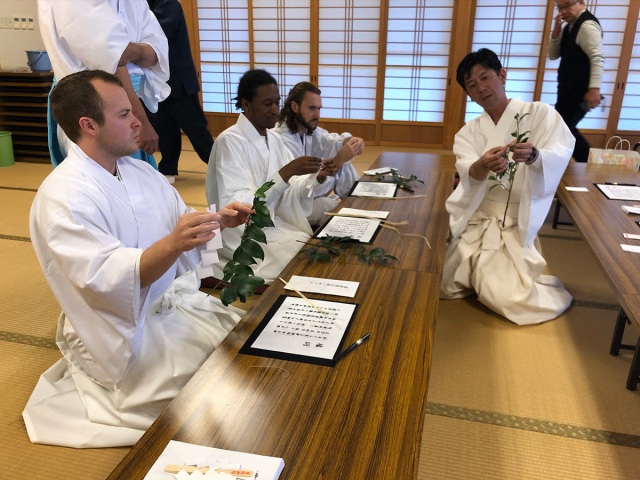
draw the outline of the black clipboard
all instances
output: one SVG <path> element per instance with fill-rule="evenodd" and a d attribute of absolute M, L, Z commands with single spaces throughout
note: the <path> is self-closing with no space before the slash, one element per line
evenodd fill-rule
<path fill-rule="evenodd" d="M 278 351 L 253 348 L 253 344 L 263 331 L 286 299 L 286 298 L 291 297 L 282 293 L 274 303 L 258 326 L 247 340 L 239 352 L 240 353 L 270 358 L 293 361 L 318 365 L 334 367 L 336 364 L 336 358 L 342 350 L 343 344 L 349 330 L 354 317 L 358 308 L 358 304 L 354 304 L 354 310 L 337 348 L 332 358 L 328 359 L 310 356 L 301 355 Z M 348 304 L 349 302 L 332 301 L 332 303 L 343 303 Z"/>
<path fill-rule="evenodd" d="M 311 238 L 321 240 L 327 237 L 318 237 L 328 225 L 337 218 L 341 215 L 334 215 L 329 218 L 322 226 L 316 229 Z M 375 219 L 380 221 L 375 231 L 368 242 L 364 242 L 354 238 L 348 237 L 355 243 L 359 243 L 365 245 L 371 245 L 378 234 L 381 230 L 382 226 L 382 221 L 385 219 Z M 362 217 L 350 216 L 346 215 L 342 218 L 360 218 Z M 372 219 L 365 219 L 368 220 L 374 220 Z"/>
<path fill-rule="evenodd" d="M 359 183 L 378 183 L 391 184 L 393 183 L 389 182 L 364 182 L 358 181 L 353 183 L 353 185 L 351 189 L 348 194 L 348 196 L 353 196 L 353 193 Z M 357 196 L 357 198 L 365 198 L 384 199 L 384 198 L 372 196 L 371 197 L 367 196 Z M 395 187 L 393 197 L 397 196 L 398 189 L 398 185 L 394 183 Z"/>
<path fill-rule="evenodd" d="M 634 187 L 639 188 L 639 194 L 640 192 L 640 187 L 635 184 L 628 184 L 608 183 L 593 183 L 597 188 L 606 198 L 610 200 L 627 201 L 640 201 L 640 196 L 636 199 L 617 198 L 613 198 L 608 195 L 600 186 L 611 186 L 630 187 Z"/>

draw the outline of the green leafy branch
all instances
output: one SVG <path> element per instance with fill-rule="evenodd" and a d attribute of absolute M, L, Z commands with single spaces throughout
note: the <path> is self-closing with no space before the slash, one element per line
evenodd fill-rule
<path fill-rule="evenodd" d="M 354 240 L 350 237 L 344 237 L 328 236 L 323 238 L 317 243 L 311 244 L 307 247 L 300 250 L 299 255 L 307 255 L 309 259 L 313 262 L 319 261 L 330 262 L 333 257 L 338 257 L 346 254 L 357 255 L 360 262 L 366 265 L 376 263 L 387 266 L 394 261 L 399 261 L 396 257 L 385 253 L 384 249 L 379 247 L 367 249 L 365 246 Z"/>
<path fill-rule="evenodd" d="M 382 174 L 376 174 L 377 180 L 380 181 L 384 181 L 388 183 L 395 183 L 400 188 L 413 193 L 414 191 L 413 187 L 411 186 L 411 182 L 418 182 L 424 185 L 424 181 L 423 181 L 413 174 L 408 177 L 403 176 L 397 173 L 397 169 L 390 169 L 390 180 L 386 173 Z"/>
<path fill-rule="evenodd" d="M 220 298 L 225 307 L 239 298 L 242 303 L 246 302 L 246 297 L 253 295 L 258 286 L 264 285 L 264 279 L 255 275 L 250 265 L 257 264 L 256 259 L 264 260 L 264 251 L 259 243 L 267 244 L 266 236 L 262 229 L 268 227 L 274 227 L 269 210 L 266 206 L 266 192 L 275 184 L 272 180 L 262 185 L 255 193 L 252 207 L 255 213 L 250 215 L 239 245 L 234 252 L 232 259 L 228 261 L 223 270 L 223 281 L 231 285 L 222 289 Z"/>
<path fill-rule="evenodd" d="M 502 172 L 494 174 L 489 176 L 488 179 L 496 182 L 498 182 L 490 187 L 490 191 L 499 186 L 508 190 L 507 202 L 505 208 L 502 224 L 504 227 L 515 176 L 519 166 L 519 162 L 514 161 L 508 154 L 512 151 L 512 147 L 510 147 L 502 155 L 507 161 L 507 168 Z M 521 116 L 518 112 L 514 117 L 516 121 L 516 130 L 510 134 L 516 139 L 515 143 L 526 143 L 529 139 L 528 135 L 530 130 L 520 133 L 520 121 L 531 113 L 526 113 Z"/>

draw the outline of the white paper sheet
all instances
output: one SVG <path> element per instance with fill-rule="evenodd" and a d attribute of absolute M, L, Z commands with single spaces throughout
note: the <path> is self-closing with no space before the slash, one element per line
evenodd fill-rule
<path fill-rule="evenodd" d="M 277 480 L 284 467 L 284 461 L 280 458 L 226 450 L 187 443 L 171 440 L 163 452 L 158 458 L 143 480 L 173 480 L 177 475 L 163 471 L 167 465 L 195 465 L 199 467 L 207 467 L 224 469 L 231 468 L 257 471 L 256 480 Z M 184 478 L 198 478 L 191 475 Z M 205 476 L 200 478 L 208 478 Z"/>
<path fill-rule="evenodd" d="M 333 359 L 356 308 L 355 304 L 325 301 L 314 299 L 313 302 L 321 308 L 322 312 L 315 308 L 303 299 L 295 297 L 286 297 L 266 326 L 251 346 L 252 348 L 325 359 Z"/>
<path fill-rule="evenodd" d="M 382 219 L 386 219 L 390 213 L 387 211 L 379 211 L 356 209 L 344 207 L 339 210 L 338 215 L 349 216 L 369 217 L 373 217 Z"/>
<path fill-rule="evenodd" d="M 396 191 L 397 185 L 392 183 L 378 182 L 365 182 L 359 181 L 350 196 L 371 197 L 393 197 Z"/>
<path fill-rule="evenodd" d="M 640 187 L 633 185 L 609 184 L 597 184 L 598 188 L 610 199 L 617 200 L 640 201 Z"/>
<path fill-rule="evenodd" d="M 640 253 L 640 245 L 635 245 L 621 244 L 621 246 L 624 251 L 636 253 Z"/>
<path fill-rule="evenodd" d="M 624 212 L 631 214 L 640 214 L 640 208 L 631 206 L 623 206 L 621 207 Z"/>
<path fill-rule="evenodd" d="M 354 240 L 364 243 L 370 242 L 380 224 L 380 220 L 357 218 L 359 217 L 349 217 L 333 216 L 317 235 L 317 238 L 323 238 L 327 236 L 342 237 L 350 237 Z"/>
<path fill-rule="evenodd" d="M 623 233 L 624 238 L 629 239 L 640 240 L 640 234 L 637 234 Z"/>
<path fill-rule="evenodd" d="M 567 191 L 578 192 L 587 192 L 589 191 L 588 188 L 584 187 L 572 187 L 568 186 L 566 187 L 565 187 Z"/>
<path fill-rule="evenodd" d="M 352 298 L 355 296 L 359 282 L 330 279 L 304 276 L 293 275 L 285 287 L 285 289 L 295 289 L 302 292 L 317 293 L 341 296 Z"/>

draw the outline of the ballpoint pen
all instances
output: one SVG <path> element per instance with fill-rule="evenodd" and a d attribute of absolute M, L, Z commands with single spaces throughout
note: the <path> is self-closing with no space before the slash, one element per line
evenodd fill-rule
<path fill-rule="evenodd" d="M 348 347 L 342 352 L 336 356 L 335 360 L 336 362 L 341 359 L 361 344 L 369 338 L 367 337 L 371 334 L 367 333 L 355 342 Z"/>

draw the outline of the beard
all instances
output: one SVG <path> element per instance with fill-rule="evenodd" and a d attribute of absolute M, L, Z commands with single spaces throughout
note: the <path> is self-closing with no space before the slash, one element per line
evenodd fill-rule
<path fill-rule="evenodd" d="M 129 140 L 126 142 L 109 138 L 101 137 L 96 139 L 97 146 L 106 153 L 117 158 L 134 155 L 139 149 L 137 142 L 133 140 Z"/>
<path fill-rule="evenodd" d="M 297 124 L 303 126 L 307 131 L 307 135 L 312 135 L 315 130 L 317 127 L 317 122 L 315 126 L 306 121 L 299 113 L 295 113 L 295 119 Z"/>

